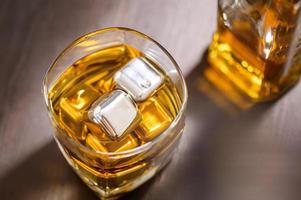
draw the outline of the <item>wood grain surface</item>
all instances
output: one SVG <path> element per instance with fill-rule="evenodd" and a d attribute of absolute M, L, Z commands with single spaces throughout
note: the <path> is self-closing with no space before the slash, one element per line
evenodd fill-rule
<path fill-rule="evenodd" d="M 68 199 L 79 200 L 98 199 L 76 176 L 63 158 L 52 138 L 52 133 L 41 91 L 43 76 L 55 58 L 71 41 L 84 34 L 100 28 L 115 26 L 124 26 L 136 29 L 152 37 L 169 50 L 181 67 L 186 76 L 189 92 L 186 129 L 177 152 L 172 161 L 163 171 L 141 187 L 125 196 L 124 199 L 173 200 L 191 199 L 214 200 L 301 200 L 301 113 L 300 109 L 301 93 L 301 83 L 276 102 L 257 106 L 248 111 L 237 111 L 229 113 L 229 109 L 216 105 L 201 88 L 199 81 L 203 69 L 206 65 L 204 54 L 215 29 L 216 11 L 216 0 L 72 0 L 1 0 L 0 5 L 0 161 L 0 200 L 31 200 L 35 199 L 62 200 Z"/>

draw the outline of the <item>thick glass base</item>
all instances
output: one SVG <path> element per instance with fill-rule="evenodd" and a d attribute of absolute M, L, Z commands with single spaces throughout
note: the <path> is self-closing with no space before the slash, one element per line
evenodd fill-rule
<path fill-rule="evenodd" d="M 117 161 L 115 167 L 106 168 L 93 166 L 92 162 L 84 162 L 86 155 L 78 157 L 66 148 L 57 140 L 58 145 L 66 160 L 76 173 L 91 190 L 93 190 L 100 199 L 117 199 L 126 193 L 135 189 L 150 179 L 159 171 L 167 165 L 175 152 L 182 134 L 182 129 L 179 134 L 174 138 L 170 138 L 171 140 L 169 144 L 159 145 L 163 148 L 158 152 L 156 148 L 151 151 L 154 153 L 148 152 L 151 154 L 138 154 L 134 158 L 127 160 L 128 165 L 117 165 Z"/>

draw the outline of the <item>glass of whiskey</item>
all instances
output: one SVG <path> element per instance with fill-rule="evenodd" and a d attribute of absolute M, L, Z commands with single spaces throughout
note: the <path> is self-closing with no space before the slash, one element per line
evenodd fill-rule
<path fill-rule="evenodd" d="M 167 164 L 176 148 L 184 128 L 187 97 L 186 85 L 180 69 L 175 61 L 167 51 L 158 43 L 151 38 L 137 31 L 126 28 L 106 28 L 85 35 L 76 40 L 60 54 L 48 71 L 44 79 L 44 94 L 49 116 L 55 131 L 54 137 L 62 153 L 77 175 L 102 199 L 115 199 L 139 186 L 152 177 Z"/>
<path fill-rule="evenodd" d="M 218 27 L 211 44 L 209 48 L 208 61 L 216 72 L 226 77 L 233 87 L 235 87 L 240 93 L 248 98 L 253 102 L 259 102 L 274 99 L 282 94 L 297 82 L 300 76 L 301 68 L 301 0 L 218 0 Z"/>

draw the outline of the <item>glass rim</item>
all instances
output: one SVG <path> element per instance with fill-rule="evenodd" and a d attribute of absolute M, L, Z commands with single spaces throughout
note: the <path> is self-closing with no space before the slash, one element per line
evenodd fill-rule
<path fill-rule="evenodd" d="M 73 145 L 78 146 L 84 151 L 96 156 L 102 155 L 107 156 L 129 156 L 134 155 L 137 153 L 149 150 L 151 147 L 163 140 L 169 135 L 170 130 L 174 128 L 183 116 L 187 106 L 188 93 L 186 83 L 183 75 L 181 70 L 179 66 L 175 60 L 171 55 L 162 45 L 152 38 L 143 33 L 133 29 L 125 27 L 109 27 L 97 30 L 96 30 L 83 35 L 79 37 L 70 44 L 59 54 L 51 65 L 46 72 L 43 81 L 43 86 L 42 90 L 44 96 L 44 100 L 49 113 L 50 105 L 48 98 L 48 88 L 47 83 L 49 74 L 55 66 L 59 59 L 64 56 L 67 51 L 78 44 L 82 41 L 92 36 L 108 32 L 117 31 L 124 31 L 129 32 L 152 42 L 160 48 L 168 57 L 172 63 L 177 72 L 179 76 L 180 83 L 182 87 L 182 92 L 183 94 L 182 99 L 182 103 L 178 112 L 176 116 L 168 127 L 158 136 L 152 140 L 140 146 L 127 150 L 119 152 L 104 152 L 91 149 L 87 147 L 80 143 L 74 142 L 73 140 L 69 140 Z M 50 116 L 49 116 L 53 122 L 57 127 L 63 131 L 54 119 Z M 56 134 L 53 134 L 56 140 L 57 140 Z M 178 134 L 180 134 L 180 130 Z"/>

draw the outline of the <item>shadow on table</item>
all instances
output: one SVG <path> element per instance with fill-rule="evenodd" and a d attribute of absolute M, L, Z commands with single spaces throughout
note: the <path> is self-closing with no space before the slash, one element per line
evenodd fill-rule
<path fill-rule="evenodd" d="M 98 199 L 88 187 L 80 180 L 67 163 L 61 154 L 54 140 L 43 147 L 0 179 L 0 189 L 1 199 L 6 200 L 15 199 L 13 200 L 34 199 L 70 199 L 77 200 Z M 153 178 L 133 193 L 133 197 L 140 199 L 144 196 L 146 189 L 152 185 L 156 178 Z M 160 176 L 160 172 L 157 176 Z"/>
<path fill-rule="evenodd" d="M 175 193 L 172 199 L 186 199 L 221 200 L 269 200 L 300 199 L 301 192 L 298 186 L 301 181 L 301 160 L 300 155 L 301 149 L 284 142 L 280 142 L 279 137 L 270 129 L 273 123 L 265 119 L 276 113 L 272 109 L 278 102 L 271 102 L 254 105 L 244 96 L 238 92 L 221 76 L 216 76 L 206 61 L 207 52 L 205 52 L 200 62 L 186 79 L 189 93 L 189 97 L 187 113 L 186 134 L 183 139 L 187 143 L 185 148 L 180 145 L 181 155 L 179 163 L 183 163 L 175 169 L 174 178 L 178 185 L 174 185 L 173 189 L 167 188 Z"/>
<path fill-rule="evenodd" d="M 222 97 L 216 101 L 212 101 L 212 94 L 209 87 L 204 89 L 200 82 L 204 68 L 207 64 L 204 57 L 187 78 L 187 84 L 189 92 L 189 98 L 187 110 L 187 119 L 186 128 L 178 151 L 169 165 L 163 172 L 158 174 L 152 179 L 136 190 L 126 195 L 123 199 L 179 199 L 228 200 L 251 199 L 268 200 L 293 199 L 301 195 L 297 186 L 300 182 L 301 166 L 301 160 L 298 154 L 285 146 L 277 143 L 274 139 L 274 134 L 270 133 L 267 126 L 265 132 L 260 132 L 257 128 L 270 110 L 273 104 L 264 104 L 248 110 L 244 110 L 229 108 Z M 92 192 L 88 189 L 72 171 L 62 156 L 53 140 L 0 179 L 0 189 L 1 199 L 70 199 L 96 199 Z M 217 97 L 219 94 L 214 93 L 213 97 Z"/>
<path fill-rule="evenodd" d="M 79 199 L 96 199 L 92 193 L 90 192 L 73 172 L 61 154 L 54 140 L 53 140 L 28 158 L 22 163 L 8 173 L 2 178 L 0 178 L 0 189 L 1 199 L 5 200 L 12 199 L 18 200 L 25 199 Z M 56 197 L 52 194 L 58 195 Z"/>

